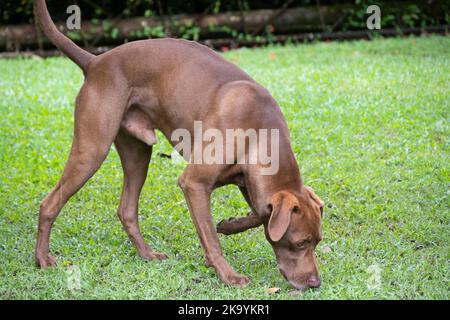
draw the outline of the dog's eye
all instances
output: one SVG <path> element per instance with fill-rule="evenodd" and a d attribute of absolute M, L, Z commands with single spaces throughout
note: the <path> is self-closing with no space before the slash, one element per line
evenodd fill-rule
<path fill-rule="evenodd" d="M 296 245 L 298 249 L 302 249 L 306 248 L 307 242 L 308 241 L 298 241 Z"/>

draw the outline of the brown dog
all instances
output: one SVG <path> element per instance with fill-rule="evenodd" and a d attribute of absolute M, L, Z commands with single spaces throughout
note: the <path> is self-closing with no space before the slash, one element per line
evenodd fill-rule
<path fill-rule="evenodd" d="M 152 148 L 156 141 L 154 130 L 158 129 L 174 144 L 171 135 L 177 129 L 182 128 L 192 133 L 195 121 L 202 120 L 204 129 L 215 128 L 223 132 L 227 128 L 279 129 L 279 170 L 274 175 L 262 175 L 258 164 L 189 164 L 179 180 L 204 251 L 207 265 L 214 267 L 221 280 L 227 284 L 244 285 L 250 282 L 248 278 L 235 272 L 223 257 L 217 233 L 211 216 L 210 195 L 215 188 L 228 184 L 238 185 L 251 209 L 249 217 L 234 220 L 222 221 L 217 228 L 219 232 L 230 234 L 263 225 L 266 237 L 274 249 L 281 273 L 295 288 L 317 287 L 320 283 L 314 250 L 321 237 L 321 214 L 323 203 L 312 190 L 302 184 L 299 169 L 291 148 L 287 125 L 277 104 L 267 91 L 236 66 L 206 47 L 190 41 L 170 39 L 136 41 L 119 47 L 99 56 L 95 56 L 81 49 L 57 30 L 50 17 L 44 0 L 34 0 L 35 14 L 40 25 L 47 37 L 82 69 L 85 75 L 85 81 L 76 100 L 74 139 L 69 158 L 61 179 L 41 204 L 35 258 L 40 267 L 53 266 L 56 261 L 49 253 L 49 238 L 52 225 L 63 206 L 86 182 L 98 170 L 114 142 L 120 157 L 124 172 L 124 184 L 118 212 L 119 218 L 141 257 L 148 259 L 166 259 L 165 254 L 153 252 L 143 239 L 138 226 L 138 199 L 147 174 Z"/>

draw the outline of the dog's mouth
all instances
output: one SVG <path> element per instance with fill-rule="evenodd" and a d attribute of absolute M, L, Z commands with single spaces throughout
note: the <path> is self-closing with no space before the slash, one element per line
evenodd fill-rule
<path fill-rule="evenodd" d="M 302 292 L 307 291 L 305 290 L 309 289 L 309 287 L 305 285 L 299 285 L 291 281 L 288 282 L 294 287 L 296 291 Z"/>
<path fill-rule="evenodd" d="M 304 284 L 298 284 L 292 281 L 288 280 L 289 283 L 294 287 L 296 291 L 303 292 L 307 290 L 307 289 L 314 290 L 318 288 L 318 286 L 311 286 Z"/>
<path fill-rule="evenodd" d="M 310 286 L 306 284 L 301 284 L 294 282 L 296 281 L 291 280 L 287 277 L 285 272 L 280 268 L 279 270 L 280 272 L 290 285 L 294 287 L 296 291 L 304 292 L 305 290 L 310 289 L 315 289 L 319 287 L 317 286 Z"/>
<path fill-rule="evenodd" d="M 282 275 L 288 282 L 291 286 L 292 286 L 297 290 L 302 292 L 307 289 L 307 286 L 305 285 L 300 285 L 289 279 L 283 269 L 279 268 L 279 270 Z"/>

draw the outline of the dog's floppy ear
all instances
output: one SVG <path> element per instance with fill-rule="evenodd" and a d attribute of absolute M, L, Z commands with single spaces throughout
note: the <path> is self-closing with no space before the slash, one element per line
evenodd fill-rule
<path fill-rule="evenodd" d="M 281 239 L 288 229 L 293 211 L 299 210 L 297 199 L 293 195 L 288 192 L 280 191 L 275 194 L 270 198 L 269 202 L 269 206 L 271 209 L 271 214 L 270 219 L 268 225 L 268 233 L 271 240 L 275 242 L 279 241 Z"/>

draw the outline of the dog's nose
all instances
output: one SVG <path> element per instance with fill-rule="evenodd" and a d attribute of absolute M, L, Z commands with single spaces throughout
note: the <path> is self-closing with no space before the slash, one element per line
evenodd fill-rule
<path fill-rule="evenodd" d="M 321 282 L 319 277 L 317 276 L 311 276 L 307 281 L 307 286 L 311 288 L 318 288 L 320 286 Z"/>

